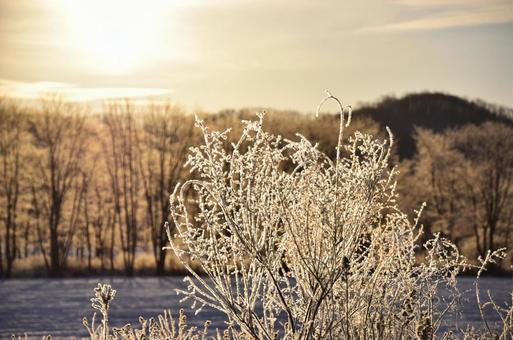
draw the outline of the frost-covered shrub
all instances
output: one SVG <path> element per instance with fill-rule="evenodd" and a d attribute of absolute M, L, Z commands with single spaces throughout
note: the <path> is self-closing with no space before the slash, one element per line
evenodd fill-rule
<path fill-rule="evenodd" d="M 330 159 L 300 134 L 295 142 L 265 132 L 263 114 L 259 114 L 257 121 L 244 121 L 245 128 L 238 141 L 227 148 L 225 143 L 229 130 L 223 132 L 211 131 L 199 119 L 196 124 L 203 132 L 204 144 L 191 149 L 187 164 L 195 177 L 176 187 L 171 197 L 171 215 L 177 231 L 173 236 L 168 228 L 171 249 L 183 259 L 198 261 L 206 277 L 189 267 L 188 290 L 180 292 L 199 309 L 209 306 L 225 313 L 231 325 L 236 326 L 247 337 L 262 339 L 286 338 L 295 339 L 320 338 L 432 338 L 443 318 L 457 303 L 456 275 L 468 265 L 454 244 L 438 235 L 423 244 L 418 243 L 422 230 L 417 224 L 421 208 L 410 217 L 397 206 L 396 169 L 389 164 L 393 138 L 382 141 L 357 131 L 343 146 L 343 133 L 351 118 L 351 107 L 343 107 L 337 98 L 330 95 L 324 101 L 334 99 L 340 106 L 340 127 L 335 160 Z M 442 286 L 453 293 L 450 300 L 438 299 L 437 293 Z M 416 254 L 422 250 L 424 256 L 421 262 Z"/>

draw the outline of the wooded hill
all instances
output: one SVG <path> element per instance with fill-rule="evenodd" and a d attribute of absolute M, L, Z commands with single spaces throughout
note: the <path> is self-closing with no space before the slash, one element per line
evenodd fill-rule
<path fill-rule="evenodd" d="M 438 133 L 451 129 L 461 127 L 467 124 L 480 124 L 487 121 L 501 122 L 513 126 L 513 115 L 511 109 L 479 101 L 472 101 L 459 97 L 442 93 L 417 93 L 398 98 L 387 97 L 375 103 L 362 106 L 354 111 L 355 117 L 364 116 L 370 117 L 382 127 L 389 126 L 398 142 L 398 152 L 401 158 L 411 158 L 415 153 L 414 131 L 416 127 L 428 129 Z"/>

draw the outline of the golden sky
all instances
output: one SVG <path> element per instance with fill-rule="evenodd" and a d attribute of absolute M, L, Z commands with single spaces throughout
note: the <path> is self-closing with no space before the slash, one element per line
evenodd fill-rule
<path fill-rule="evenodd" d="M 386 94 L 402 94 L 424 90 L 441 91 L 513 106 L 513 0 L 289 0 L 37 0 L 0 0 L 0 93 L 32 98 L 47 92 L 58 92 L 74 100 L 90 100 L 120 97 L 145 97 L 171 98 L 192 109 L 200 107 L 209 110 L 231 107 L 260 106 L 313 111 L 327 87 L 349 104 L 375 100 Z"/>

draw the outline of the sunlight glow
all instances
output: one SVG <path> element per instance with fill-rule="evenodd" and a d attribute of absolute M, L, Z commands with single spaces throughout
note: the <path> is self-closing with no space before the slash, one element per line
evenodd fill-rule
<path fill-rule="evenodd" d="M 163 0 L 146 1 L 140 0 L 80 0 L 76 1 L 66 1 L 63 7 L 66 11 L 65 15 L 68 19 L 73 35 L 80 40 L 75 42 L 86 58 L 91 58 L 91 64 L 96 70 L 110 74 L 122 74 L 147 64 L 152 60 L 156 59 L 160 53 L 159 48 L 165 44 L 162 38 L 165 13 L 169 3 Z"/>

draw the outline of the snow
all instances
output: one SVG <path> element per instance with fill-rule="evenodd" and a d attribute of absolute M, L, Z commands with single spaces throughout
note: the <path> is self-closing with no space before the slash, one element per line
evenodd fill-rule
<path fill-rule="evenodd" d="M 83 317 L 91 318 L 93 312 L 90 303 L 93 289 L 99 282 L 111 284 L 117 291 L 116 297 L 111 307 L 110 318 L 111 325 L 119 327 L 128 323 L 138 325 L 138 315 L 148 318 L 162 313 L 164 309 L 170 309 L 173 315 L 177 315 L 180 308 L 184 308 L 188 317 L 189 325 L 203 326 L 203 322 L 208 319 L 212 321 L 211 329 L 224 329 L 224 316 L 220 313 L 206 308 L 195 317 L 190 308 L 190 303 L 183 305 L 178 301 L 182 298 L 173 291 L 177 288 L 185 288 L 182 277 L 174 277 L 158 278 L 90 278 L 68 279 L 16 279 L 0 281 L 0 338 L 10 338 L 11 334 L 22 335 L 26 332 L 30 337 L 39 338 L 43 335 L 51 334 L 56 339 L 88 336 L 82 324 Z M 463 313 L 459 320 L 454 316 L 450 316 L 448 324 L 458 323 L 460 327 L 470 322 L 479 326 L 480 319 L 479 312 L 475 307 L 474 284 L 473 278 L 459 278 L 459 286 L 468 301 L 463 303 Z M 503 305 L 511 302 L 510 292 L 513 288 L 512 278 L 487 278 L 482 278 L 482 299 L 486 299 L 486 290 L 490 289 L 495 300 Z M 498 317 L 487 310 L 491 322 L 498 321 Z"/>

